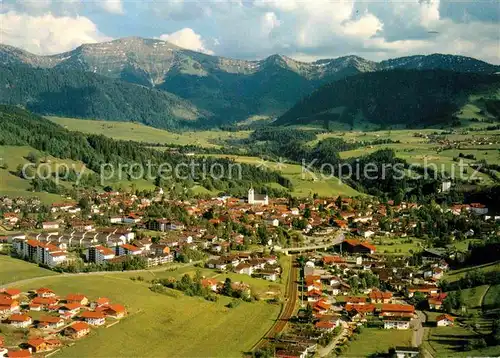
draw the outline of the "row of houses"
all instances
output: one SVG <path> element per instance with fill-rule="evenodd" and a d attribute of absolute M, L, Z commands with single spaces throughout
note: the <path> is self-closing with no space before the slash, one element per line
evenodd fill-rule
<path fill-rule="evenodd" d="M 108 319 L 119 320 L 127 314 L 126 308 L 119 304 L 112 304 L 109 299 L 102 297 L 92 301 L 83 294 L 68 294 L 63 300 L 55 292 L 48 288 L 40 288 L 32 292 L 24 293 L 17 289 L 10 289 L 0 290 L 0 314 L 3 323 L 17 329 L 29 329 L 31 339 L 21 345 L 28 349 L 2 351 L 3 340 L 0 335 L 0 353 L 7 357 L 25 357 L 53 350 L 64 345 L 59 339 L 53 338 L 59 335 L 67 339 L 79 339 L 89 334 L 92 327 L 103 326 Z M 33 318 L 32 312 L 41 311 L 46 313 Z"/>
<path fill-rule="evenodd" d="M 278 258 L 273 255 L 265 255 L 245 253 L 240 253 L 233 255 L 225 255 L 206 261 L 206 267 L 223 271 L 231 270 L 236 273 L 262 278 L 269 281 L 276 281 L 281 274 L 281 268 L 278 262 Z"/>

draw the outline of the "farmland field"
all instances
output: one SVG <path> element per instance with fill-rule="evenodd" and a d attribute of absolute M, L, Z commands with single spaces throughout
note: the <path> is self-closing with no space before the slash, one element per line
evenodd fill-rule
<path fill-rule="evenodd" d="M 38 267 L 37 265 L 7 256 L 3 255 L 0 255 L 0 285 L 4 285 L 8 283 L 26 279 L 34 278 L 42 276 L 48 276 L 57 275 L 55 272 Z"/>
<path fill-rule="evenodd" d="M 176 133 L 151 127 L 136 123 L 128 122 L 101 121 L 95 120 L 86 120 L 70 118 L 52 117 L 47 117 L 52 121 L 72 131 L 77 131 L 94 134 L 99 134 L 120 140 L 129 140 L 141 142 L 152 143 L 182 145 L 195 145 L 203 147 L 219 148 L 223 141 L 231 139 L 239 139 L 249 137 L 250 131 L 227 132 L 223 131 L 203 131 Z"/>
<path fill-rule="evenodd" d="M 341 357 L 367 357 L 377 353 L 388 353 L 388 350 L 396 346 L 411 346 L 412 335 L 413 331 L 411 330 L 388 330 L 372 328 L 364 328 L 361 334 L 356 335 L 356 340 L 349 341 L 349 347 L 341 353 Z"/>
<path fill-rule="evenodd" d="M 210 302 L 198 297 L 187 297 L 177 290 L 168 295 L 154 293 L 149 290 L 147 282 L 132 281 L 125 275 L 103 275 L 95 276 L 67 277 L 55 277 L 34 282 L 18 288 L 26 290 L 42 286 L 50 288 L 63 295 L 73 292 L 83 293 L 92 298 L 103 296 L 108 297 L 114 302 L 126 305 L 129 311 L 129 316 L 110 328 L 100 328 L 92 332 L 90 336 L 70 347 L 65 347 L 54 356 L 73 357 L 91 356 L 96 357 L 127 356 L 131 357 L 144 356 L 174 356 L 178 357 L 211 356 L 238 357 L 251 348 L 273 323 L 279 312 L 279 306 L 261 302 L 246 303 L 242 302 L 235 308 L 224 307 L 232 299 L 220 297 L 218 303 Z"/>

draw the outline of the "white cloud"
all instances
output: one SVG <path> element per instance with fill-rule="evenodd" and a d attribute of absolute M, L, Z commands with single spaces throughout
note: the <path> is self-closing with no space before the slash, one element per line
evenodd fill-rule
<path fill-rule="evenodd" d="M 194 31 L 193 29 L 189 28 L 185 28 L 170 34 L 164 34 L 159 37 L 162 40 L 167 41 L 175 45 L 191 50 L 201 52 L 208 54 L 213 54 L 213 51 L 209 50 L 206 46 L 201 36 Z"/>
<path fill-rule="evenodd" d="M 343 32 L 348 35 L 363 38 L 368 38 L 374 36 L 379 31 L 383 29 L 383 25 L 377 17 L 372 14 L 367 14 L 357 20 L 348 21 L 343 24 Z"/>
<path fill-rule="evenodd" d="M 41 54 L 53 54 L 71 50 L 83 43 L 92 43 L 110 40 L 110 38 L 105 36 L 98 31 L 97 27 L 91 20 L 86 17 L 80 16 L 73 17 L 65 16 L 58 17 L 51 14 L 50 13 L 38 16 L 17 13 L 12 11 L 0 15 L 1 31 L 1 42 L 7 44 L 20 47 L 34 53 Z"/>
<path fill-rule="evenodd" d="M 67 48 L 76 45 L 78 41 L 85 42 L 99 41 L 103 38 L 92 21 L 75 14 L 87 14 L 92 20 L 97 13 L 96 21 L 107 21 L 103 11 L 114 14 L 125 13 L 124 21 L 130 21 L 138 36 L 145 36 L 142 29 L 150 33 L 155 26 L 162 29 L 157 31 L 163 39 L 185 48 L 212 54 L 214 49 L 220 55 L 241 58 L 262 58 L 274 53 L 282 53 L 289 56 L 314 59 L 335 57 L 350 54 L 355 54 L 374 60 L 413 54 L 442 52 L 476 57 L 495 63 L 500 63 L 500 34 L 498 30 L 500 8 L 489 0 L 490 6 L 485 8 L 486 0 L 482 3 L 464 2 L 463 6 L 451 0 L 389 0 L 385 1 L 341 0 L 166 0 L 150 2 L 111 0 L 96 1 L 76 0 L 0 0 L 0 11 L 14 11 L 41 18 L 49 10 L 58 21 L 49 21 L 51 25 L 40 24 L 38 29 L 31 29 L 34 18 L 27 18 L 29 34 L 20 23 L 8 30 L 4 19 L 0 30 L 9 32 L 8 39 L 1 41 L 22 47 L 47 52 L 54 52 L 56 48 Z M 51 22 L 63 23 L 60 19 L 69 17 L 79 26 L 73 28 L 68 22 L 63 29 Z M 122 35 L 120 26 L 113 26 L 115 37 Z M 61 35 L 62 40 L 48 36 L 50 32 Z M 463 13 L 473 14 L 463 21 Z M 172 33 L 172 26 L 183 29 Z M 456 6 L 462 6 L 457 13 Z"/>
<path fill-rule="evenodd" d="M 124 13 L 123 4 L 121 0 L 100 0 L 98 3 L 101 8 L 110 13 L 118 14 L 122 14 Z"/>
<path fill-rule="evenodd" d="M 269 34 L 270 33 L 276 28 L 280 26 L 280 22 L 274 12 L 267 12 L 262 16 L 261 23 L 261 27 L 262 31 Z"/>

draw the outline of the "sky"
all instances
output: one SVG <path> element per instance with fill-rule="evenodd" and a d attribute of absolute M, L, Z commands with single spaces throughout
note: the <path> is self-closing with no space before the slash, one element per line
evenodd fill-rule
<path fill-rule="evenodd" d="M 446 53 L 474 57 L 491 63 L 500 64 L 500 0 L 259 0 L 16 0 L 0 0 L 0 42 L 21 48 L 37 54 L 53 54 L 71 50 L 84 43 L 101 42 L 124 37 L 135 36 L 161 39 L 189 49 L 221 56 L 245 59 L 261 59 L 276 53 L 306 61 L 350 55 L 357 55 L 375 61 L 391 58 L 419 54 Z"/>

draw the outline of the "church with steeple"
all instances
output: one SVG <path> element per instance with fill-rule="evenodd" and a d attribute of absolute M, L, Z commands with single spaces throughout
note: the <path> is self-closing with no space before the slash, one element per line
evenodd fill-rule
<path fill-rule="evenodd" d="M 268 205 L 269 203 L 269 199 L 267 194 L 256 194 L 252 186 L 248 191 L 248 204 L 253 205 Z"/>

